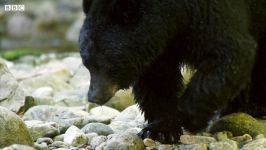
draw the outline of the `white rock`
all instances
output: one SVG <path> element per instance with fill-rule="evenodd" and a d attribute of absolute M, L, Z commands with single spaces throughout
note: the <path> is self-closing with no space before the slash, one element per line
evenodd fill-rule
<path fill-rule="evenodd" d="M 187 135 L 182 135 L 180 138 L 180 142 L 183 144 L 202 144 L 200 143 L 208 144 L 212 142 L 217 142 L 215 141 L 217 140 L 212 137 L 201 136 Z"/>
<path fill-rule="evenodd" d="M 57 61 L 53 61 L 43 65 L 36 67 L 32 72 L 28 72 L 25 76 L 15 77 L 22 82 L 20 82 L 24 89 L 28 92 L 27 94 L 31 95 L 33 91 L 34 91 L 39 88 L 46 87 L 50 87 L 56 92 L 58 92 L 64 90 L 71 90 L 72 88 L 67 82 L 71 76 L 71 73 L 69 69 L 62 63 Z"/>
<path fill-rule="evenodd" d="M 115 93 L 115 97 L 114 95 L 105 105 L 118 110 L 121 111 L 130 106 L 135 104 L 135 102 L 134 97 L 132 93 L 132 89 L 131 88 L 127 90 L 120 90 Z"/>
<path fill-rule="evenodd" d="M 14 145 L 11 145 L 2 149 L 3 150 L 35 150 L 35 148 L 29 146 L 17 144 L 12 144 Z"/>
<path fill-rule="evenodd" d="M 232 137 L 231 139 L 239 143 L 245 142 L 249 142 L 252 141 L 252 136 L 248 134 L 245 134 L 241 136 Z"/>
<path fill-rule="evenodd" d="M 38 97 L 34 96 L 33 99 L 34 97 L 34 101 L 36 105 L 51 105 L 52 106 L 56 104 L 54 103 L 56 103 L 54 98 L 52 97 Z"/>
<path fill-rule="evenodd" d="M 105 147 L 104 145 L 104 150 L 130 150 L 140 150 L 144 149 L 144 145 L 143 140 L 138 137 L 137 135 L 128 133 L 124 133 L 120 134 L 115 134 L 107 141 Z"/>
<path fill-rule="evenodd" d="M 57 123 L 53 122 L 47 122 L 36 120 L 31 120 L 29 121 L 25 121 L 25 123 L 27 126 L 27 127 L 30 132 L 33 139 L 36 140 L 39 138 L 44 137 L 53 137 L 59 134 L 60 133 L 59 129 L 59 125 Z"/>
<path fill-rule="evenodd" d="M 0 136 L 1 134 L 0 141 L 0 148 L 6 146 L 16 143 L 19 144 L 28 145 L 32 146 L 33 145 L 33 141 L 28 130 L 27 130 L 26 126 L 20 118 L 16 114 L 5 108 L 1 106 L 0 107 Z"/>
<path fill-rule="evenodd" d="M 204 144 L 200 143 L 202 144 L 197 144 L 183 145 L 183 144 L 178 146 L 179 149 L 177 150 L 208 150 L 208 148 L 206 144 Z"/>
<path fill-rule="evenodd" d="M 169 145 L 164 144 L 160 145 L 159 145 L 157 149 L 160 150 L 175 150 L 174 146 L 173 145 Z M 191 150 L 190 148 L 189 150 Z"/>
<path fill-rule="evenodd" d="M 32 95 L 32 92 L 36 89 L 46 86 L 49 86 L 54 89 L 54 92 L 57 92 L 65 90 L 71 90 L 72 88 L 71 86 L 59 77 L 52 76 L 46 75 L 41 75 L 43 76 L 39 76 L 24 80 L 20 82 L 21 86 L 24 88 L 27 93 L 27 94 Z"/>
<path fill-rule="evenodd" d="M 79 110 L 72 108 L 55 106 L 43 105 L 38 105 L 40 106 L 35 106 L 31 108 L 24 114 L 23 119 L 26 120 L 34 120 L 49 121 L 53 120 L 56 121 L 56 119 L 61 118 L 69 118 L 82 117 L 89 116 L 89 114 L 87 112 Z"/>
<path fill-rule="evenodd" d="M 12 91 L 15 91 L 18 86 L 18 84 L 13 75 L 11 74 L 6 65 L 5 62 L 4 62 L 0 60 L 0 85 L 6 85 L 4 86 L 0 86 L 0 99 L 1 101 L 7 98 L 12 96 Z"/>
<path fill-rule="evenodd" d="M 107 140 L 107 137 L 105 136 L 96 136 L 98 137 L 94 137 L 90 142 L 91 147 L 94 149 L 103 143 Z"/>
<path fill-rule="evenodd" d="M 34 66 L 30 64 L 23 63 L 19 63 L 17 64 L 16 64 L 12 67 L 10 68 L 10 72 L 13 74 L 17 81 L 21 81 L 21 80 L 33 77 Z"/>
<path fill-rule="evenodd" d="M 16 112 L 24 105 L 25 99 L 25 94 L 21 87 L 14 77 L 10 72 L 7 67 L 4 61 L 0 60 L 0 85 L 4 85 L 5 86 L 0 86 L 0 105 L 5 107 L 15 112 Z"/>
<path fill-rule="evenodd" d="M 61 133 L 65 132 L 70 126 L 74 125 L 78 127 L 82 127 L 89 123 L 94 122 L 103 122 L 105 123 L 110 121 L 103 118 L 98 118 L 91 116 L 86 112 L 79 109 L 67 107 L 52 106 L 46 105 L 38 105 L 40 106 L 35 106 L 31 108 L 24 114 L 23 119 L 26 120 L 39 120 L 44 121 L 55 122 L 59 124 L 59 128 Z"/>
<path fill-rule="evenodd" d="M 104 150 L 104 146 L 106 145 L 106 142 L 101 143 L 99 146 L 98 146 L 94 149 L 96 150 Z"/>
<path fill-rule="evenodd" d="M 265 148 L 266 142 L 266 138 L 260 138 L 262 139 L 258 139 L 250 142 L 244 145 L 240 150 L 264 150 Z"/>
<path fill-rule="evenodd" d="M 54 93 L 53 90 L 54 89 L 48 86 L 45 87 L 42 87 L 35 90 L 32 95 L 34 97 L 52 97 Z"/>
<path fill-rule="evenodd" d="M 110 134 L 113 134 L 114 133 L 112 129 L 108 126 L 102 123 L 90 123 L 88 124 L 81 129 L 85 134 L 90 133 L 97 133 L 98 135 L 102 135 L 106 136 Z"/>
<path fill-rule="evenodd" d="M 93 138 L 98 136 L 98 134 L 96 133 L 89 133 L 85 135 L 88 137 L 88 143 L 92 143 L 91 142 Z"/>
<path fill-rule="evenodd" d="M 51 138 L 47 137 L 41 137 L 43 138 L 38 138 L 36 142 L 37 143 L 42 144 L 40 143 L 44 143 L 48 144 L 48 145 L 53 143 L 53 140 Z"/>
<path fill-rule="evenodd" d="M 40 150 L 49 150 L 47 143 L 35 143 L 34 145 L 35 149 Z"/>
<path fill-rule="evenodd" d="M 87 100 L 87 89 L 86 91 L 79 89 L 81 90 L 67 90 L 55 93 L 54 98 L 56 107 L 57 106 L 65 106 L 69 107 L 82 106 L 86 105 L 88 103 Z"/>
<path fill-rule="evenodd" d="M 4 59 L 0 57 L 0 62 L 5 63 L 8 69 L 9 67 L 9 69 L 12 68 L 14 65 L 14 63 L 10 61 Z"/>
<path fill-rule="evenodd" d="M 137 134 L 143 129 L 135 127 L 134 128 L 130 128 L 125 131 L 125 132 L 135 134 Z"/>
<path fill-rule="evenodd" d="M 73 76 L 70 80 L 69 82 L 71 86 L 78 89 L 82 89 L 87 91 L 89 90 L 90 80 L 91 76 L 90 78 L 90 73 L 87 68 L 83 65 L 80 65 L 78 69 L 78 70 L 75 71 Z"/>
<path fill-rule="evenodd" d="M 67 148 L 68 147 L 64 142 L 60 141 L 57 141 L 53 142 L 53 143 L 49 145 L 49 147 L 62 148 Z"/>
<path fill-rule="evenodd" d="M 62 60 L 62 63 L 70 70 L 72 75 L 77 72 L 77 71 L 80 67 L 82 65 L 82 61 L 80 57 L 73 57 L 69 56 L 71 57 L 67 57 Z"/>
<path fill-rule="evenodd" d="M 109 126 L 113 129 L 115 133 L 119 133 L 123 132 L 128 129 L 131 128 L 136 128 L 134 127 L 143 128 L 144 126 L 144 117 L 141 113 L 139 109 L 136 105 L 134 105 L 129 107 L 123 111 L 115 118 L 114 118 Z"/>
<path fill-rule="evenodd" d="M 64 143 L 65 143 L 72 146 L 81 146 L 87 144 L 88 141 L 88 137 L 78 128 L 74 126 L 70 126 L 72 127 L 68 128 L 64 135 Z"/>
<path fill-rule="evenodd" d="M 208 147 L 209 147 L 209 150 L 238 150 L 238 146 L 236 142 L 231 140 L 227 140 L 229 139 L 226 140 L 217 142 L 214 142 L 210 143 Z"/>
<path fill-rule="evenodd" d="M 63 141 L 64 139 L 64 134 L 61 134 L 56 136 L 52 139 L 55 141 Z"/>
<path fill-rule="evenodd" d="M 109 107 L 105 106 L 100 106 L 98 107 L 93 108 L 90 110 L 90 114 L 95 116 L 96 117 L 100 117 L 112 119 L 119 115 L 120 113 L 119 111 Z"/>
<path fill-rule="evenodd" d="M 156 145 L 155 141 L 149 138 L 147 138 L 143 140 L 145 146 L 150 147 L 155 147 Z"/>

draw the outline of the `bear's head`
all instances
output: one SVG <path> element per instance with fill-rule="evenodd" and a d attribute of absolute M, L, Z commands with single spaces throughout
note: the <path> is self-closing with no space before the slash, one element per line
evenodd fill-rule
<path fill-rule="evenodd" d="M 91 82 L 88 95 L 89 101 L 99 104 L 104 104 L 111 98 L 118 89 L 128 88 L 131 84 L 132 86 L 144 72 L 147 67 L 163 52 L 163 50 L 171 41 L 175 34 L 177 16 L 172 11 L 176 11 L 176 6 L 177 2 L 173 1 L 173 4 L 165 3 L 168 6 L 164 6 L 164 2 L 159 0 L 152 1 L 148 0 L 83 0 L 83 10 L 86 16 L 80 32 L 79 43 L 81 51 L 81 56 L 84 64 L 89 70 L 91 74 Z"/>

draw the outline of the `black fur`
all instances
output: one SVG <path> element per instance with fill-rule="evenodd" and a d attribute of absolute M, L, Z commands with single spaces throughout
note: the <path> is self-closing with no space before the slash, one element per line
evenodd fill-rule
<path fill-rule="evenodd" d="M 264 100 L 266 96 L 266 0 L 141 0 L 84 0 L 83 5 L 86 16 L 80 35 L 80 45 L 83 62 L 90 71 L 92 76 L 89 94 L 89 101 L 103 105 L 118 89 L 127 88 L 132 85 L 136 100 L 144 114 L 149 124 L 139 135 L 143 138 L 150 137 L 165 143 L 173 143 L 177 141 L 182 133 L 181 126 L 191 131 L 196 131 L 206 127 L 207 123 L 217 110 L 225 114 L 240 111 L 247 112 L 255 116 L 266 115 Z M 197 71 L 185 89 L 180 69 L 185 63 Z"/>

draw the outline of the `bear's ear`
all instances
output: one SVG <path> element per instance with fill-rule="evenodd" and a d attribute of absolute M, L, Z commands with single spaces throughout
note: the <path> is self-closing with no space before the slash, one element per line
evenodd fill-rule
<path fill-rule="evenodd" d="M 83 11 L 86 15 L 88 13 L 92 2 L 92 0 L 83 0 L 83 4 L 82 2 L 83 7 Z"/>
<path fill-rule="evenodd" d="M 111 12 L 110 13 L 112 20 L 116 21 L 117 23 L 124 24 L 129 23 L 137 19 L 139 12 L 140 4 L 140 0 L 111 0 L 110 5 L 109 4 L 108 9 L 109 7 Z"/>

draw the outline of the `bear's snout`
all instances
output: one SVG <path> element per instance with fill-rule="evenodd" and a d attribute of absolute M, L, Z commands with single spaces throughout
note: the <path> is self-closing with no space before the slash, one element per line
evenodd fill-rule
<path fill-rule="evenodd" d="M 116 86 L 112 84 L 106 80 L 104 80 L 100 78 L 95 78 L 95 80 L 92 78 L 88 94 L 88 101 L 94 103 L 99 104 L 97 105 L 102 105 L 109 101 L 109 99 L 113 97 L 115 93 L 118 89 L 117 86 Z"/>
<path fill-rule="evenodd" d="M 107 98 L 105 98 L 104 94 L 98 93 L 99 92 L 89 90 L 88 95 L 88 101 L 92 103 L 97 103 L 95 104 L 101 105 L 105 104 L 109 99 L 109 97 Z"/>

